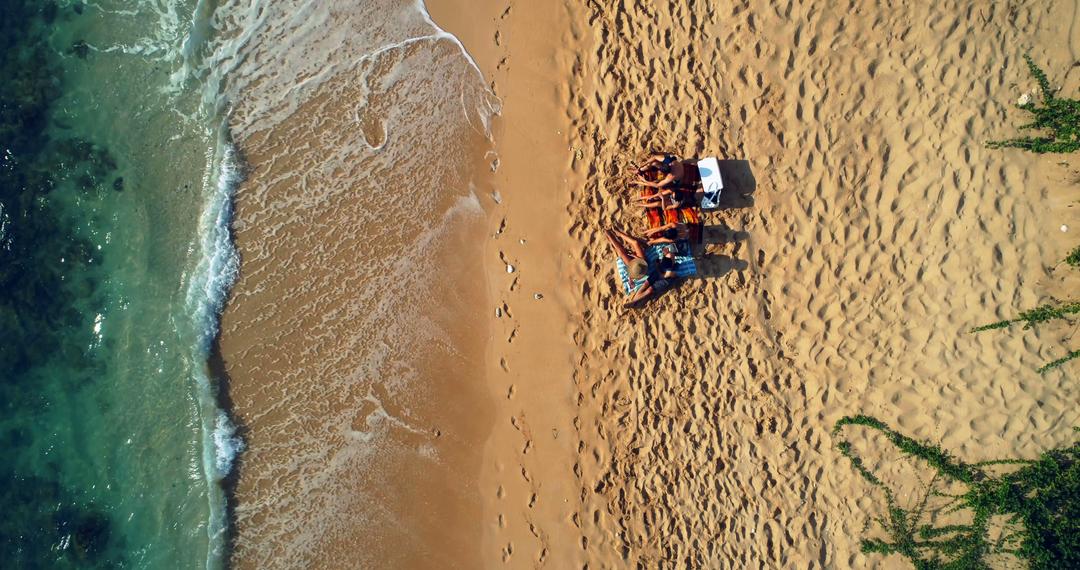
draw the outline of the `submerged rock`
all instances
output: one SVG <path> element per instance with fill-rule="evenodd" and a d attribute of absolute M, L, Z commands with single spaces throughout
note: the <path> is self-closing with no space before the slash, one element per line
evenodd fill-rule
<path fill-rule="evenodd" d="M 124 189 L 124 177 L 117 177 L 113 182 L 112 186 L 114 191 L 118 192 L 122 192 Z"/>
<path fill-rule="evenodd" d="M 89 53 L 89 45 L 83 40 L 76 40 L 69 49 L 69 53 L 73 54 L 80 59 L 86 59 Z"/>

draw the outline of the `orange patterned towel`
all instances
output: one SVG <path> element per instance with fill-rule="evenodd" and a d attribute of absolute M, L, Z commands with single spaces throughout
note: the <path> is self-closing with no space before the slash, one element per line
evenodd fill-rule
<path fill-rule="evenodd" d="M 700 244 L 703 240 L 703 226 L 701 209 L 697 205 L 684 207 L 676 210 L 667 210 L 657 207 L 644 209 L 648 228 L 653 229 L 669 223 L 685 223 L 689 227 L 691 242 Z M 642 186 L 640 195 L 644 198 L 656 194 L 659 190 L 646 186 Z M 643 175 L 649 180 L 654 181 L 659 179 L 660 172 L 656 170 L 650 170 Z"/>

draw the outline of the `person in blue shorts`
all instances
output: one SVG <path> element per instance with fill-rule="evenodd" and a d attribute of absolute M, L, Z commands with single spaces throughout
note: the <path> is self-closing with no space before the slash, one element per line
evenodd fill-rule
<path fill-rule="evenodd" d="M 651 298 L 658 297 L 671 287 L 676 276 L 675 271 L 675 257 L 673 252 L 669 250 L 660 259 L 655 267 L 650 267 L 646 283 L 633 293 L 630 299 L 623 305 L 629 308 L 642 304 Z"/>

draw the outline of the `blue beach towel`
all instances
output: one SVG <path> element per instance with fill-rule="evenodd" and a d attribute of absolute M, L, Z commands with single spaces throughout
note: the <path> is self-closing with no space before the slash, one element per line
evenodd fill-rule
<path fill-rule="evenodd" d="M 693 257 L 689 255 L 689 247 L 679 247 L 674 244 L 659 244 L 646 247 L 645 252 L 647 261 L 650 267 L 655 267 L 661 257 L 669 250 L 675 252 L 675 270 L 676 278 L 685 278 L 695 275 L 697 271 Z M 616 273 L 623 286 L 625 292 L 628 296 L 647 282 L 647 276 L 636 280 L 631 280 L 626 266 L 622 259 L 616 259 Z"/>

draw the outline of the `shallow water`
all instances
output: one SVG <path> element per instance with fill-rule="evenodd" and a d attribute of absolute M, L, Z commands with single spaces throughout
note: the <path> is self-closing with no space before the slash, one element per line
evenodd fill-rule
<path fill-rule="evenodd" d="M 4 558 L 21 566 L 217 567 L 224 552 L 224 497 L 218 484 L 235 443 L 216 405 L 214 388 L 206 372 L 206 355 L 215 330 L 216 314 L 235 269 L 235 258 L 226 238 L 231 177 L 228 147 L 223 136 L 210 73 L 199 61 L 199 8 L 194 1 L 161 2 L 37 3 L 5 0 L 2 36 L 5 85 L 3 186 L 0 190 L 0 331 L 5 341 L 0 356 L 1 395 L 6 409 L 0 428 L 6 455 L 2 504 L 8 515 L 0 533 Z"/>

